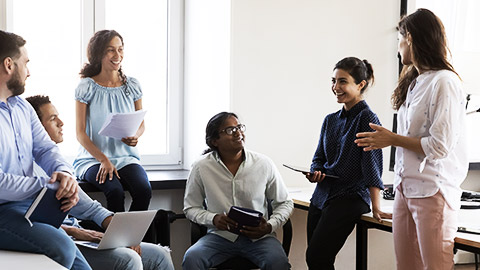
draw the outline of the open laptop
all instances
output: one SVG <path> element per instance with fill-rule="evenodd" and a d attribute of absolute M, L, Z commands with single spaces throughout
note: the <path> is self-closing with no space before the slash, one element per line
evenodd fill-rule
<path fill-rule="evenodd" d="M 126 247 L 135 246 L 140 244 L 154 218 L 157 211 L 155 210 L 146 210 L 148 211 L 143 211 L 121 212 L 115 213 L 104 235 L 99 243 L 75 240 L 75 244 L 99 250 L 121 247 Z"/>

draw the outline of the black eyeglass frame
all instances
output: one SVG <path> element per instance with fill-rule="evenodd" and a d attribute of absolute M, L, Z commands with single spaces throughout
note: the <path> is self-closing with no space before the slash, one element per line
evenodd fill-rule
<path fill-rule="evenodd" d="M 218 132 L 220 133 L 224 133 L 228 135 L 232 135 L 238 131 L 243 132 L 247 131 L 246 130 L 246 126 L 244 124 L 240 124 L 236 126 L 230 126 Z"/>

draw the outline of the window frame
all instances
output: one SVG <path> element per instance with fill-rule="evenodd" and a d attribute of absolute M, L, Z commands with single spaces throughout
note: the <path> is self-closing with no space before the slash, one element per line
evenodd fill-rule
<path fill-rule="evenodd" d="M 183 168 L 183 120 L 184 116 L 183 103 L 184 73 L 184 0 L 168 0 L 168 8 L 167 67 L 167 133 L 167 153 L 156 155 L 141 155 L 141 164 L 149 170 L 168 169 L 179 169 Z M 87 61 L 86 51 L 89 40 L 97 30 L 104 29 L 105 23 L 105 0 L 81 0 L 80 5 L 82 16 L 81 28 L 80 33 L 82 42 L 81 47 L 81 64 Z M 0 0 L 0 29 L 10 31 L 12 27 L 12 8 L 13 0 Z M 152 123 L 146 123 L 147 128 Z"/>

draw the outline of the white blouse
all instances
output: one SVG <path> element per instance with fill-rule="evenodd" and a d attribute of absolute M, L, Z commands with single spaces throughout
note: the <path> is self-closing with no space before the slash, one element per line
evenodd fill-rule
<path fill-rule="evenodd" d="M 460 205 L 461 190 L 460 186 L 466 176 L 468 169 L 468 163 L 466 139 L 466 115 L 465 106 L 466 96 L 461 86 L 461 82 L 456 74 L 447 70 L 429 71 L 419 75 L 412 84 L 405 101 L 398 111 L 398 135 L 421 138 L 421 145 L 425 155 L 418 154 L 410 150 L 398 147 L 396 151 L 395 176 L 394 183 L 395 188 L 402 183 L 404 196 L 408 198 L 422 198 L 434 196 L 439 190 L 449 206 L 455 209 L 459 209 Z"/>

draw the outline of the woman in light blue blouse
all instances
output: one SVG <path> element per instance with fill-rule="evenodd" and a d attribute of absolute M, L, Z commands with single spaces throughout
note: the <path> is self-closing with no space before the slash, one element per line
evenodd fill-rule
<path fill-rule="evenodd" d="M 138 151 L 135 147 L 139 138 L 144 133 L 144 123 L 142 123 L 134 136 L 124 138 L 120 140 L 97 134 L 109 113 L 124 113 L 137 111 L 142 109 L 142 92 L 138 81 L 132 77 L 128 77 L 122 72 L 121 63 L 123 59 L 123 38 L 115 30 L 103 30 L 97 32 L 89 41 L 87 53 L 89 63 L 86 63 L 80 74 L 82 78 L 75 92 L 76 106 L 76 132 L 78 140 L 82 146 L 74 163 L 74 167 L 76 175 L 94 185 L 105 193 L 107 201 L 107 208 L 115 213 L 125 211 L 124 202 L 124 188 L 130 192 L 132 198 L 131 211 L 147 210 L 150 202 L 151 194 L 151 188 L 145 171 L 140 164 Z"/>

